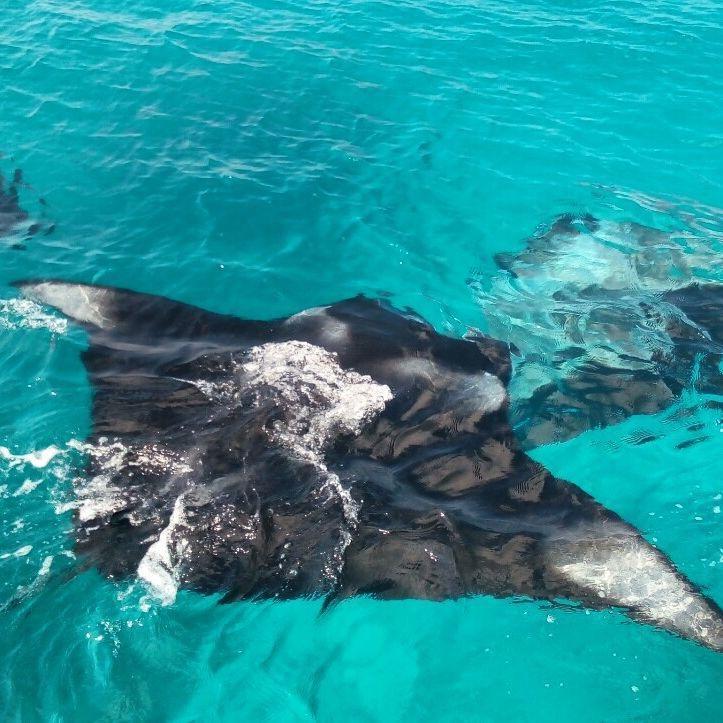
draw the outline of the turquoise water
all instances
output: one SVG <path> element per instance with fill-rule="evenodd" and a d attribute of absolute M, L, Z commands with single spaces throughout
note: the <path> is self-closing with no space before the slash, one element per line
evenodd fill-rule
<path fill-rule="evenodd" d="M 563 211 L 586 211 L 606 220 L 632 220 L 674 232 L 693 245 L 723 243 L 723 77 L 718 70 L 723 44 L 723 3 L 647 3 L 339 2 L 5 0 L 0 28 L 0 167 L 6 176 L 19 165 L 32 189 L 21 189 L 26 208 L 57 230 L 33 237 L 20 252 L 0 240 L 0 360 L 0 480 L 0 709 L 5 720 L 272 720 L 276 721 L 397 720 L 711 720 L 721 717 L 722 656 L 610 612 L 589 612 L 522 601 L 479 598 L 441 603 L 352 600 L 321 615 L 320 601 L 241 603 L 219 607 L 213 599 L 182 592 L 172 607 L 155 603 L 140 584 L 110 584 L 93 571 L 71 576 L 71 479 L 81 471 L 81 456 L 67 445 L 88 433 L 90 392 L 80 358 L 84 335 L 17 304 L 9 282 L 19 277 L 48 276 L 132 287 L 242 316 L 271 317 L 363 292 L 409 305 L 450 335 L 486 325 L 475 284 L 496 275 L 494 253 L 522 249 L 525 237 Z M 723 602 L 722 459 L 718 416 L 691 390 L 681 404 L 692 416 L 659 413 L 534 451 L 557 475 L 576 482 L 638 527 L 714 598 Z M 692 424 L 703 424 L 708 437 L 695 446 L 676 448 Z M 632 443 L 642 428 L 660 436 L 648 445 Z M 711 263 L 708 278 L 723 281 L 723 268 Z"/>

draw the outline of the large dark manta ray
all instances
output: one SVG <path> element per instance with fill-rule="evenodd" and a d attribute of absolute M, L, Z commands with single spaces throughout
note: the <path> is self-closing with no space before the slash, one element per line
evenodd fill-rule
<path fill-rule="evenodd" d="M 507 386 L 511 371 L 507 345 L 486 336 L 462 339 L 440 335 L 422 319 L 362 296 L 273 321 L 246 321 L 163 298 L 114 288 L 53 281 L 30 281 L 17 284 L 26 296 L 57 309 L 87 330 L 90 344 L 82 356 L 93 388 L 92 431 L 89 439 L 87 476 L 77 485 L 76 550 L 112 580 L 137 574 L 168 600 L 178 587 L 223 595 L 224 601 L 260 597 L 326 596 L 329 601 L 363 593 L 386 599 L 415 598 L 439 600 L 477 594 L 572 600 L 594 608 L 617 606 L 636 619 L 656 625 L 719 651 L 723 649 L 723 614 L 717 604 L 705 596 L 635 529 L 575 485 L 556 478 L 522 451 L 508 422 Z"/>

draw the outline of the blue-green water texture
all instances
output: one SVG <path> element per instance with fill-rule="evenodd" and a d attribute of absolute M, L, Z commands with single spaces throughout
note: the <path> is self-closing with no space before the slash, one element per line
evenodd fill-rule
<path fill-rule="evenodd" d="M 493 256 L 522 250 L 526 239 L 562 212 L 587 213 L 609 222 L 631 221 L 661 230 L 686 254 L 697 254 L 696 278 L 723 283 L 723 4 L 719 2 L 545 1 L 403 0 L 3 0 L 0 27 L 0 168 L 7 179 L 18 166 L 24 171 L 21 205 L 44 226 L 19 248 L 0 238 L 0 718 L 7 721 L 710 721 L 723 717 L 723 656 L 614 612 L 484 596 L 445 602 L 350 600 L 323 612 L 321 600 L 243 602 L 219 606 L 217 598 L 182 591 L 172 605 L 162 605 L 140 581 L 109 582 L 92 569 L 79 572 L 72 550 L 73 480 L 84 471 L 81 443 L 90 428 L 90 389 L 80 358 L 86 337 L 60 318 L 20 300 L 9 282 L 24 277 L 53 277 L 133 288 L 249 318 L 273 318 L 365 292 L 414 309 L 447 335 L 487 329 L 489 293 L 500 273 Z M 723 438 L 720 415 L 693 386 L 669 409 L 536 448 L 532 454 L 558 476 L 573 481 L 633 524 L 707 594 L 723 603 Z"/>

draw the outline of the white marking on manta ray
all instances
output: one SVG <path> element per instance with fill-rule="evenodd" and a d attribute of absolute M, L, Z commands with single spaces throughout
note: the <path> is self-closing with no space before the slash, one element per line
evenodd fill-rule
<path fill-rule="evenodd" d="M 296 323 L 308 318 L 318 318 L 322 320 L 322 325 L 320 330 L 323 340 L 329 344 L 343 344 L 349 340 L 349 329 L 348 324 L 328 314 L 328 306 L 314 307 L 302 311 L 286 319 L 284 325 L 293 327 Z"/>
<path fill-rule="evenodd" d="M 65 315 L 80 322 L 90 323 L 100 328 L 105 328 L 109 321 L 101 312 L 103 298 L 109 295 L 108 291 L 101 288 L 55 282 L 42 282 L 34 285 L 27 290 L 31 295 L 49 305 L 55 307 Z"/>
<path fill-rule="evenodd" d="M 44 328 L 56 334 L 62 334 L 66 332 L 68 327 L 68 319 L 46 313 L 39 304 L 29 299 L 1 299 L 0 304 L 0 327 L 12 330 L 19 329 L 37 329 Z"/>
<path fill-rule="evenodd" d="M 457 392 L 460 396 L 460 402 L 466 410 L 484 413 L 491 413 L 499 410 L 507 399 L 507 391 L 499 378 L 487 372 L 473 375 L 454 373 L 455 385 Z"/>
<path fill-rule="evenodd" d="M 547 554 L 548 560 L 565 578 L 593 593 L 608 604 L 636 611 L 649 621 L 701 641 L 723 634 L 720 621 L 703 599 L 662 557 L 641 538 L 624 530 L 619 534 L 608 528 L 604 538 L 592 531 L 583 531 L 581 542 L 563 541 L 560 548 L 553 542 Z M 592 533 L 593 539 L 586 539 L 585 532 Z"/>
<path fill-rule="evenodd" d="M 445 368 L 441 374 L 432 360 L 420 358 L 406 358 L 389 362 L 389 371 L 405 377 L 425 377 L 432 385 L 450 389 L 457 398 L 457 410 L 462 413 L 476 412 L 480 414 L 487 414 L 499 410 L 507 399 L 507 391 L 498 377 L 487 372 L 467 373 L 453 371 Z"/>

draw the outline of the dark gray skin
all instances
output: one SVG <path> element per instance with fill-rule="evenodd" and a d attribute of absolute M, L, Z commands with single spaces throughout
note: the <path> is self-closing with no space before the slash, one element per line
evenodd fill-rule
<path fill-rule="evenodd" d="M 16 169 L 10 182 L 6 188 L 4 176 L 0 172 L 0 238 L 7 237 L 13 238 L 12 248 L 19 250 L 25 250 L 24 242 L 42 231 L 47 234 L 53 231 L 53 226 L 45 226 L 41 223 L 31 220 L 28 212 L 20 206 L 19 190 L 23 185 L 23 175 L 21 169 Z M 41 204 L 45 205 L 41 198 Z"/>
<path fill-rule="evenodd" d="M 723 648 L 723 613 L 632 527 L 573 484 L 556 478 L 522 451 L 509 424 L 506 388 L 511 370 L 507 346 L 491 338 L 456 339 L 441 335 L 420 318 L 364 296 L 274 321 L 245 321 L 166 299 L 113 288 L 49 281 L 18 283 L 27 297 L 54 307 L 87 329 L 90 344 L 83 357 L 93 389 L 91 446 L 118 443 L 130 451 L 114 468 L 91 454 L 86 478 L 103 479 L 121 494 L 113 509 L 75 515 L 76 549 L 85 562 L 113 580 L 135 575 L 158 550 L 169 552 L 166 565 L 181 588 L 223 595 L 223 601 L 264 597 L 325 596 L 328 602 L 361 593 L 386 599 L 417 598 L 438 600 L 481 594 L 551 600 L 563 598 L 596 608 L 616 606 L 632 616 L 719 651 Z M 366 375 L 391 390 L 391 398 L 358 434 L 341 434 L 324 449 L 325 463 L 351 497 L 357 513 L 352 524 L 342 494 L 319 495 L 324 483 L 317 465 L 274 442 L 270 430 L 290 413 L 272 394 L 251 398 L 236 364 L 261 344 L 304 341 L 336 354 L 339 367 Z M 233 391 L 226 401 L 210 399 L 201 389 L 205 383 L 227 384 Z M 149 463 L 149 450 L 180 460 L 183 465 Z"/>
<path fill-rule="evenodd" d="M 0 173 L 0 237 L 7 235 L 19 224 L 28 219 L 28 214 L 19 206 L 18 195 L 18 186 L 22 179 L 21 171 L 18 168 L 14 173 L 12 181 L 6 190 L 4 179 Z"/>

